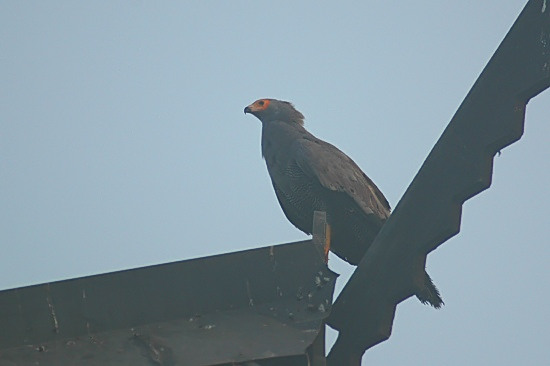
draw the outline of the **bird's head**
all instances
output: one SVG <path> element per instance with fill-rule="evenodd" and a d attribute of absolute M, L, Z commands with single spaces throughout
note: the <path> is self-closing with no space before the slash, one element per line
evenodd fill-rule
<path fill-rule="evenodd" d="M 304 125 L 304 116 L 298 111 L 295 108 L 290 102 L 275 100 L 277 99 L 259 99 L 245 108 L 244 113 L 249 113 L 255 116 L 263 123 L 274 121 L 281 121 L 291 123 L 296 123 L 300 125 Z"/>

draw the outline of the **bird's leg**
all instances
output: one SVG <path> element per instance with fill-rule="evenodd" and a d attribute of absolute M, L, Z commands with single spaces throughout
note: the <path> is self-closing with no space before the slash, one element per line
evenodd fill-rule
<path fill-rule="evenodd" d="M 327 220 L 327 216 L 325 211 L 314 211 L 313 218 L 312 229 L 312 233 L 313 237 L 312 240 L 316 249 L 321 257 L 328 265 L 328 254 L 330 250 L 331 240 L 331 227 Z"/>
<path fill-rule="evenodd" d="M 328 263 L 328 260 L 331 242 L 331 228 L 330 224 L 326 223 L 325 228 L 325 238 L 324 253 L 325 263 L 329 264 Z"/>

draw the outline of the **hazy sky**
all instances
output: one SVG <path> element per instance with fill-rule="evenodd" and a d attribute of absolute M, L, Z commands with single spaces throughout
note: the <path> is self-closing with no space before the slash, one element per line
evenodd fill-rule
<path fill-rule="evenodd" d="M 1 1 L 0 9 L 0 289 L 4 289 L 305 239 L 285 218 L 275 198 L 260 151 L 260 122 L 243 112 L 243 108 L 257 98 L 271 97 L 292 101 L 306 117 L 306 128 L 349 154 L 380 187 L 394 207 L 449 120 L 525 4 L 524 0 L 486 0 L 482 1 L 348 2 L 179 2 L 111 1 L 107 2 Z M 524 137 L 495 158 L 493 187 L 465 204 L 461 233 L 428 256 L 428 269 L 447 305 L 437 312 L 412 298 L 399 305 L 391 339 L 365 353 L 365 363 L 376 365 L 541 365 L 550 359 L 548 331 L 550 316 L 548 218 L 550 174 L 550 94 L 547 90 L 528 105 Z M 340 288 L 353 269 L 332 255 L 329 265 L 340 274 Z"/>

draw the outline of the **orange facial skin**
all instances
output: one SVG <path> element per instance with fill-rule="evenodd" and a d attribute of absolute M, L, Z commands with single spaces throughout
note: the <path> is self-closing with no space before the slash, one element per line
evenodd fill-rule
<path fill-rule="evenodd" d="M 245 108 L 245 113 L 251 113 L 264 110 L 268 108 L 270 101 L 269 99 L 260 99 Z"/>

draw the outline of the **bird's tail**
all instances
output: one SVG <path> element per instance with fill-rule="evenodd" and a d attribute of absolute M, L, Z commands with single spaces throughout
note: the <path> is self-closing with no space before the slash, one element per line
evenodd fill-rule
<path fill-rule="evenodd" d="M 437 309 L 444 305 L 444 301 L 440 295 L 439 291 L 428 274 L 425 271 L 425 276 L 424 287 L 417 290 L 416 295 L 419 300 L 424 304 L 428 304 L 432 306 Z"/>

